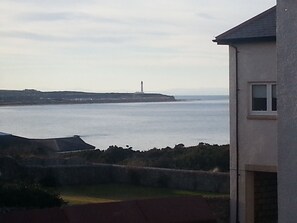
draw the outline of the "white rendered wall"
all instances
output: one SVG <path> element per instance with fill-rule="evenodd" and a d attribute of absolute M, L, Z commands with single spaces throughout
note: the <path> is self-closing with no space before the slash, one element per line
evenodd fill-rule
<path fill-rule="evenodd" d="M 245 204 L 247 199 L 246 194 L 246 169 L 247 165 L 255 168 L 268 167 L 277 167 L 277 117 L 270 117 L 249 116 L 249 110 L 250 94 L 249 83 L 254 82 L 272 82 L 276 81 L 276 46 L 275 42 L 263 42 L 261 43 L 237 44 L 238 54 L 238 95 L 239 99 L 238 108 L 238 117 L 239 123 L 238 134 L 239 156 L 240 184 L 239 188 L 240 208 L 239 212 L 240 216 L 240 223 L 246 223 L 246 206 Z M 234 48 L 230 46 L 230 133 L 231 137 L 230 142 L 230 151 L 231 159 L 230 168 L 231 218 L 231 222 L 235 222 L 236 204 L 236 114 L 236 91 L 235 87 L 236 79 L 236 52 Z"/>

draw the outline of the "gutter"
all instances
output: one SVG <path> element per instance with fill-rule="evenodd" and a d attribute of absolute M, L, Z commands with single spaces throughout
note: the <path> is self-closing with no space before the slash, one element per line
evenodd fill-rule
<path fill-rule="evenodd" d="M 236 148 L 236 223 L 238 223 L 240 222 L 239 217 L 239 179 L 240 175 L 239 166 L 239 114 L 238 116 L 239 108 L 239 104 L 238 106 L 239 99 L 238 92 L 239 94 L 238 81 L 238 49 L 236 46 L 232 45 L 229 45 L 236 51 L 235 58 L 235 82 L 236 96 L 235 94 L 236 99 L 236 103 L 235 122 L 235 128 Z"/>
<path fill-rule="evenodd" d="M 220 40 L 216 37 L 217 38 L 212 41 L 215 42 L 219 45 L 228 45 L 234 49 L 235 51 L 235 93 L 236 93 L 235 97 L 236 103 L 235 122 L 235 135 L 236 143 L 235 147 L 236 153 L 236 218 L 235 223 L 240 223 L 239 212 L 239 179 L 240 175 L 239 166 L 239 115 L 238 117 L 239 107 L 238 103 L 239 101 L 239 97 L 238 95 L 240 90 L 238 86 L 238 54 L 239 52 L 237 47 L 231 42 Z M 273 36 L 271 40 L 274 40 Z"/>

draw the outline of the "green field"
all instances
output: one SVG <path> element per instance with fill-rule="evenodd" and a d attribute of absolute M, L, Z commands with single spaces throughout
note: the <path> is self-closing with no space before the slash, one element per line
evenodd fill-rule
<path fill-rule="evenodd" d="M 205 193 L 194 191 L 175 190 L 171 189 L 145 187 L 129 185 L 113 184 L 101 184 L 103 185 L 89 186 L 80 186 L 62 187 L 58 188 L 58 192 L 60 193 L 61 197 L 71 205 L 77 204 L 96 203 L 111 202 L 129 200 L 141 199 L 156 198 L 165 197 L 188 196 L 195 196 L 200 195 L 209 197 L 209 196 L 213 197 L 220 196 L 225 196 L 219 194 Z"/>

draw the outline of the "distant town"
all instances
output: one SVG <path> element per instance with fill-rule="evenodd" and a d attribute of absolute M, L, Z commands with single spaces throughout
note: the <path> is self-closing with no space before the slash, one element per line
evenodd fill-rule
<path fill-rule="evenodd" d="M 92 93 L 72 91 L 58 91 L 44 92 L 32 89 L 27 89 L 23 90 L 0 90 L 0 105 L 34 105 L 57 104 L 74 104 L 97 103 L 117 103 L 140 102 L 165 102 L 176 101 L 176 99 L 172 96 L 155 93 L 144 93 L 143 91 L 134 93 Z"/>

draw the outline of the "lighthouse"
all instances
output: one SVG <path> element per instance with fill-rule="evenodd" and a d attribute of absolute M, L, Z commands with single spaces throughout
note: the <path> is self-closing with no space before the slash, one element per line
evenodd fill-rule
<path fill-rule="evenodd" d="M 143 81 L 141 81 L 141 91 L 139 92 L 144 93 L 143 85 Z"/>

